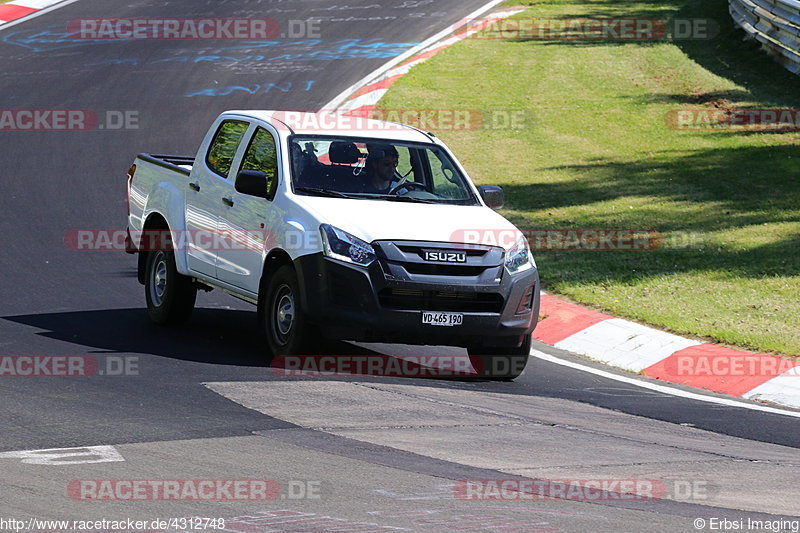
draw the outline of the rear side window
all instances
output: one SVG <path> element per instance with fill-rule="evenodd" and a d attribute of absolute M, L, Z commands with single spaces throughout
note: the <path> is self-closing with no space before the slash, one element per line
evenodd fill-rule
<path fill-rule="evenodd" d="M 256 132 L 250 145 L 245 155 L 241 170 L 253 170 L 266 173 L 269 179 L 273 179 L 277 178 L 277 153 L 275 141 L 271 133 L 260 127 Z"/>
<path fill-rule="evenodd" d="M 206 161 L 210 169 L 222 177 L 227 178 L 231 168 L 234 157 L 248 127 L 248 123 L 240 121 L 225 121 L 220 126 L 211 144 Z"/>

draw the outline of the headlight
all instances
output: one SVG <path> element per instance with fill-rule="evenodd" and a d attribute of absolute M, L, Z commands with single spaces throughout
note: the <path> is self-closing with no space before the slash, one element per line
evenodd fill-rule
<path fill-rule="evenodd" d="M 513 248 L 506 253 L 505 265 L 508 271 L 513 274 L 524 271 L 530 268 L 535 267 L 535 263 L 531 255 L 527 239 L 526 239 L 524 235 L 519 237 Z"/>
<path fill-rule="evenodd" d="M 375 252 L 370 244 L 342 230 L 324 223 L 320 228 L 323 244 L 323 251 L 326 256 L 345 262 L 355 264 L 362 266 L 367 266 L 376 260 Z"/>

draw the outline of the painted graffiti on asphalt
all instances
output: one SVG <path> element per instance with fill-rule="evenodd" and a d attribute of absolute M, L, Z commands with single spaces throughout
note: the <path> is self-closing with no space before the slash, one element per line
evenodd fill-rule
<path fill-rule="evenodd" d="M 228 65 L 245 62 L 328 61 L 350 59 L 382 59 L 396 57 L 419 43 L 413 42 L 386 42 L 374 39 L 361 39 L 353 38 L 330 41 L 315 39 L 292 41 L 275 40 L 271 41 L 246 41 L 230 46 L 204 46 L 190 52 L 185 48 L 173 55 L 166 54 L 161 57 L 127 57 L 123 55 L 113 59 L 86 64 L 86 66 L 103 66 L 119 64 L 140 65 L 150 65 L 164 63 L 219 63 Z M 5 43 L 24 47 L 37 53 L 88 46 L 118 46 L 124 42 L 112 42 L 102 39 L 78 39 L 58 26 L 48 26 L 7 33 L 0 40 Z"/>
<path fill-rule="evenodd" d="M 290 81 L 278 83 L 268 83 L 248 85 L 234 85 L 204 89 L 193 91 L 184 95 L 185 97 L 206 96 L 228 96 L 235 93 L 248 94 L 253 96 L 258 95 L 268 94 L 273 90 L 288 93 L 293 90 L 297 90 L 310 92 L 316 80 L 310 80 L 300 83 L 295 83 Z"/>

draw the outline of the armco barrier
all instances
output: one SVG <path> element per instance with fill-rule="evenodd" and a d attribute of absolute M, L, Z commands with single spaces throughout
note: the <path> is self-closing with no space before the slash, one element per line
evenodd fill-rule
<path fill-rule="evenodd" d="M 789 70 L 800 75 L 800 0 L 729 0 L 729 9 L 735 23 L 752 37 L 760 42 L 765 50 L 773 56 Z"/>

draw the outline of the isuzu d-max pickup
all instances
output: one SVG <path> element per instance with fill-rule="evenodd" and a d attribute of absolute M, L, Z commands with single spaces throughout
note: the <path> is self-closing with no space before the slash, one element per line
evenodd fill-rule
<path fill-rule="evenodd" d="M 476 187 L 448 148 L 435 135 L 401 124 L 325 114 L 273 111 L 228 111 L 214 120 L 195 157 L 139 154 L 128 174 L 128 252 L 138 254 L 138 279 L 144 286 L 149 317 L 159 324 L 175 324 L 189 319 L 198 290 L 218 289 L 256 305 L 271 356 L 315 353 L 318 339 L 325 338 L 354 341 L 463 346 L 481 364 L 480 375 L 490 379 L 511 379 L 525 368 L 538 315 L 540 287 L 537 268 L 522 232 L 493 210 L 503 206 L 503 190 L 493 186 Z"/>

